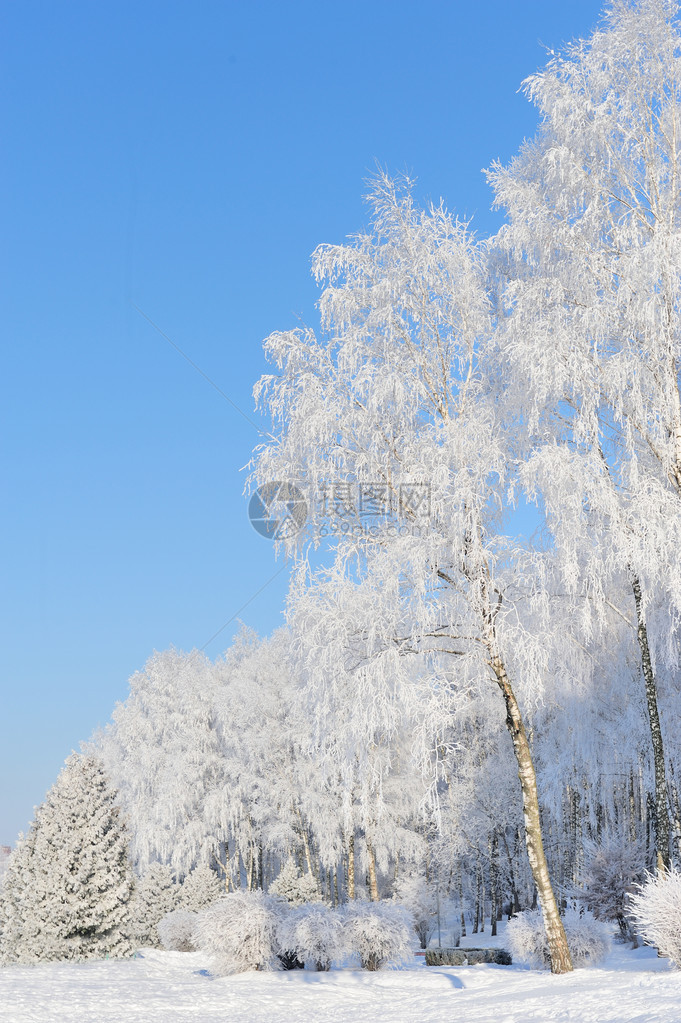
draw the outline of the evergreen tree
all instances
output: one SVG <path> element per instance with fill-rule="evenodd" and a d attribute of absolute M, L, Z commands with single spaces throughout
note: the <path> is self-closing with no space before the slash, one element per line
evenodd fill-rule
<path fill-rule="evenodd" d="M 214 870 L 204 864 L 196 867 L 187 875 L 181 887 L 179 897 L 181 908 L 191 912 L 197 913 L 208 907 L 225 893 L 224 887 Z"/>
<path fill-rule="evenodd" d="M 32 871 L 34 864 L 35 838 L 35 827 L 29 830 L 27 835 L 21 836 L 10 858 L 3 880 L 3 888 L 0 897 L 0 962 L 10 962 L 20 958 L 18 951 L 29 943 L 29 931 L 34 937 L 36 932 L 33 894 L 34 882 Z"/>
<path fill-rule="evenodd" d="M 319 898 L 318 886 L 315 877 L 308 873 L 302 874 L 292 859 L 289 859 L 283 867 L 275 881 L 271 884 L 269 890 L 271 894 L 280 896 L 288 901 L 292 905 L 299 905 L 310 902 L 316 902 Z"/>
<path fill-rule="evenodd" d="M 132 950 L 127 936 L 128 907 L 133 881 L 128 855 L 128 836 L 115 802 L 115 792 L 109 785 L 100 762 L 93 757 L 74 754 L 68 758 L 55 784 L 38 810 L 28 834 L 12 856 L 2 893 L 3 936 L 0 952 L 3 961 L 29 963 L 44 960 L 64 960 L 126 955 Z"/>
<path fill-rule="evenodd" d="M 181 907 L 181 888 L 177 883 L 169 866 L 155 861 L 148 868 L 137 882 L 131 908 L 132 923 L 131 928 L 131 935 L 136 945 L 160 947 L 160 943 L 157 928 L 159 921 L 169 913 Z"/>

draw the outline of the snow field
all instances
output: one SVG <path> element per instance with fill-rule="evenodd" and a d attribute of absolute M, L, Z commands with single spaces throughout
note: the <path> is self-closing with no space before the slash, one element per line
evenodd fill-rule
<path fill-rule="evenodd" d="M 350 969 L 329 972 L 249 973 L 223 978 L 210 977 L 203 953 L 177 953 L 145 949 L 137 959 L 6 967 L 0 970 L 0 1019 L 5 1023 L 242 1023 L 471 1023 L 678 1023 L 681 1019 L 681 971 L 671 970 L 667 960 L 658 959 L 653 949 L 628 950 L 618 946 L 600 968 L 584 969 L 563 977 L 514 967 L 482 966 L 454 968 L 427 968 L 418 959 L 407 969 L 371 973 Z"/>

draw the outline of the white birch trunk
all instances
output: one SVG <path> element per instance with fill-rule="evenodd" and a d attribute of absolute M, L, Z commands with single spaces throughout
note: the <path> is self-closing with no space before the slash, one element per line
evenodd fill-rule
<path fill-rule="evenodd" d="M 530 748 L 520 710 L 501 658 L 497 652 L 491 649 L 491 664 L 506 705 L 506 724 L 512 739 L 522 793 L 527 853 L 543 916 L 549 947 L 552 972 L 558 974 L 569 972 L 573 969 L 571 957 L 551 882 L 543 845 L 536 777 Z"/>

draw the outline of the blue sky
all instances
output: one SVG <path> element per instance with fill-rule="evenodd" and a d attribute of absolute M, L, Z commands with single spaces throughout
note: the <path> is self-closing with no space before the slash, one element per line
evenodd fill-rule
<path fill-rule="evenodd" d="M 25 828 L 67 756 L 126 696 L 128 678 L 155 649 L 201 647 L 247 602 L 239 617 L 262 634 L 279 625 L 288 577 L 274 557 L 271 545 L 248 525 L 243 472 L 258 432 L 165 341 L 133 307 L 141 309 L 252 419 L 252 384 L 265 369 L 260 342 L 272 331 L 315 322 L 316 289 L 309 276 L 309 256 L 318 243 L 339 241 L 365 224 L 364 183 L 377 164 L 416 175 L 420 199 L 443 199 L 485 234 L 499 225 L 481 169 L 497 157 L 506 161 L 536 125 L 535 112 L 517 91 L 522 79 L 546 61 L 546 48 L 590 32 L 599 18 L 599 3 L 492 0 L 471 8 L 460 2 L 226 3 L 3 0 L 0 45 L 2 139 L 2 310 L 3 356 L 0 449 L 2 459 L 0 845 Z M 214 657 L 230 643 L 234 623 L 206 647 Z"/>

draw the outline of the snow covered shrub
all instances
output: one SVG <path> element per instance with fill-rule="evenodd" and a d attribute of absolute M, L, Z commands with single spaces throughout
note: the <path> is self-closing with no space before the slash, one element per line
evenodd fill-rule
<path fill-rule="evenodd" d="M 292 859 L 289 859 L 280 872 L 278 876 L 269 886 L 269 892 L 274 895 L 278 895 L 287 900 L 290 904 L 295 906 L 318 901 L 320 893 L 316 879 L 309 873 L 302 874 Z"/>
<path fill-rule="evenodd" d="M 178 897 L 179 905 L 182 909 L 197 913 L 206 908 L 225 894 L 225 889 L 216 872 L 206 865 L 201 865 L 194 868 L 185 878 L 181 886 Z"/>
<path fill-rule="evenodd" d="M 591 842 L 585 844 L 586 861 L 582 878 L 582 887 L 570 890 L 570 895 L 588 906 L 597 920 L 617 922 L 621 937 L 627 941 L 635 938 L 628 919 L 629 897 L 644 878 L 645 850 L 641 843 L 626 843 L 621 840 L 612 840 L 601 845 Z"/>
<path fill-rule="evenodd" d="M 240 890 L 225 895 L 199 914 L 196 929 L 196 942 L 198 947 L 210 956 L 216 975 L 226 975 L 253 970 L 276 969 L 278 965 L 277 954 L 278 950 L 277 931 L 282 912 L 281 902 L 259 891 Z"/>
<path fill-rule="evenodd" d="M 167 914 L 181 907 L 181 887 L 176 883 L 172 870 L 168 865 L 154 862 L 137 881 L 131 905 L 131 935 L 137 946 L 159 947 L 158 924 Z"/>
<path fill-rule="evenodd" d="M 550 960 L 548 946 L 541 909 L 521 912 L 509 921 L 506 928 L 506 942 L 514 962 L 522 963 L 533 968 L 550 968 Z"/>
<path fill-rule="evenodd" d="M 646 942 L 657 947 L 661 953 L 669 958 L 677 968 L 681 968 L 681 872 L 673 868 L 667 872 L 648 876 L 637 893 L 629 898 L 630 913 L 634 920 L 638 930 Z"/>
<path fill-rule="evenodd" d="M 175 910 L 165 915 L 157 926 L 158 935 L 163 948 L 169 951 L 190 952 L 196 949 L 194 934 L 198 917 L 197 913 L 186 910 Z"/>
<path fill-rule="evenodd" d="M 611 938 L 610 931 L 604 923 L 598 921 L 589 913 L 581 914 L 573 909 L 568 909 L 563 919 L 566 935 L 574 966 L 579 967 L 594 965 L 602 961 L 611 949 Z"/>
<path fill-rule="evenodd" d="M 521 912 L 508 922 L 506 929 L 507 943 L 514 961 L 535 968 L 551 968 L 549 949 L 541 909 Z M 610 950 L 610 937 L 607 927 L 597 921 L 588 913 L 581 914 L 573 909 L 568 909 L 563 918 L 563 923 L 569 948 L 575 968 L 593 965 L 601 961 Z"/>
<path fill-rule="evenodd" d="M 422 949 L 426 949 L 429 939 L 434 931 L 437 924 L 437 891 L 435 886 L 427 882 L 423 876 L 417 875 L 400 877 L 395 883 L 393 889 L 393 900 L 405 907 L 414 919 L 414 927 Z"/>
<path fill-rule="evenodd" d="M 128 853 L 128 836 L 115 802 L 116 794 L 109 784 L 100 762 L 94 757 L 72 754 L 36 814 L 27 836 L 18 844 L 10 859 L 1 895 L 0 914 L 2 937 L 0 957 L 4 962 L 30 963 L 53 960 L 74 960 L 128 955 L 132 950 L 128 937 L 128 908 L 133 882 Z"/>
<path fill-rule="evenodd" d="M 282 916 L 278 930 L 278 938 L 281 948 L 287 953 L 296 957 L 300 962 L 313 961 L 319 971 L 329 970 L 332 960 L 343 957 L 344 951 L 343 921 L 340 914 L 323 903 L 313 903 L 291 909 Z"/>
<path fill-rule="evenodd" d="M 413 954 L 413 940 L 414 924 L 413 919 L 404 907 L 390 901 L 369 903 L 365 902 L 354 902 L 347 904 L 343 911 L 344 942 L 347 952 L 357 954 L 364 969 L 375 971 L 388 962 L 396 964 L 404 962 Z"/>

